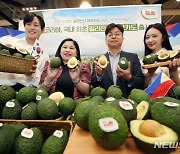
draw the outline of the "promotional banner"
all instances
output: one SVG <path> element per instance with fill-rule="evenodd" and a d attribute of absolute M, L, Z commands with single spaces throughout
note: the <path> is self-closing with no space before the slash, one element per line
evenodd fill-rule
<path fill-rule="evenodd" d="M 144 54 L 143 36 L 145 30 L 148 25 L 154 23 L 161 22 L 161 5 L 131 5 L 129 6 L 103 7 L 95 7 L 83 9 L 79 8 L 69 9 L 56 9 L 36 11 L 34 12 L 43 16 L 46 24 L 45 33 L 41 37 L 41 44 L 43 48 L 47 51 L 49 55 L 54 55 L 61 41 L 66 38 L 70 37 L 77 41 L 80 47 L 81 51 L 81 55 L 99 55 L 104 53 L 107 51 L 107 47 L 105 43 L 105 36 L 104 32 L 107 25 L 111 23 L 122 24 L 125 30 L 124 35 L 123 50 L 128 52 L 132 52 L 136 53 L 140 56 Z"/>

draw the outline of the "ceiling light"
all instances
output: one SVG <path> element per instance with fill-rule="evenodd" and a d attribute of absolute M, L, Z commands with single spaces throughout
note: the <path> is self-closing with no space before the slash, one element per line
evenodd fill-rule
<path fill-rule="evenodd" d="M 89 5 L 89 2 L 85 1 L 81 3 L 83 4 L 80 5 L 80 8 L 88 8 L 92 7 L 90 3 Z"/>
<path fill-rule="evenodd" d="M 178 2 L 180 2 L 180 0 L 175 0 Z"/>

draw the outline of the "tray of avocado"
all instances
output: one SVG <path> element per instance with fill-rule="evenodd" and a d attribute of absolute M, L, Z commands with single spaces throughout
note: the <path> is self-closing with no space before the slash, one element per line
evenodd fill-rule
<path fill-rule="evenodd" d="M 165 66 L 169 65 L 170 61 L 169 59 L 168 61 L 162 62 L 156 62 L 152 64 L 146 64 L 142 65 L 143 70 L 144 69 L 147 69 L 161 66 Z"/>

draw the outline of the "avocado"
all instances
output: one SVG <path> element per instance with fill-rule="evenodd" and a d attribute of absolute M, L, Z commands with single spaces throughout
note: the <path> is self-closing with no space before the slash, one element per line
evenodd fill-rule
<path fill-rule="evenodd" d="M 68 60 L 67 64 L 68 68 L 72 69 L 76 67 L 78 65 L 78 61 L 76 57 L 72 57 Z"/>
<path fill-rule="evenodd" d="M 29 103 L 23 107 L 21 114 L 21 119 L 24 120 L 35 120 L 39 119 L 38 111 L 37 108 L 37 104 L 35 102 L 31 102 Z"/>
<path fill-rule="evenodd" d="M 148 54 L 150 55 L 146 55 L 143 59 L 143 63 L 146 64 L 153 64 L 157 59 L 157 55 L 153 54 Z"/>
<path fill-rule="evenodd" d="M 170 55 L 170 59 L 177 58 L 179 58 L 180 54 L 180 50 L 171 50 L 173 51 L 169 51 Z"/>
<path fill-rule="evenodd" d="M 1 41 L 0 45 L 1 49 L 3 49 L 7 50 L 11 53 L 17 52 L 16 51 L 15 46 L 13 44 L 7 43 L 2 43 Z"/>
<path fill-rule="evenodd" d="M 68 141 L 69 137 L 69 131 L 64 129 L 59 130 L 55 131 L 52 135 L 47 138 L 44 143 L 42 149 L 41 154 L 63 154 L 64 151 Z"/>
<path fill-rule="evenodd" d="M 158 53 L 158 58 L 156 59 L 160 62 L 164 62 L 169 60 L 170 59 L 170 55 L 169 51 L 165 51 L 161 52 L 159 55 Z"/>
<path fill-rule="evenodd" d="M 159 99 L 159 101 L 153 104 L 151 108 L 151 118 L 159 122 L 164 125 L 166 125 L 166 126 L 171 128 L 180 135 L 180 115 L 179 117 L 180 109 L 180 104 L 178 103 L 177 103 L 166 101 Z"/>
<path fill-rule="evenodd" d="M 72 98 L 68 97 L 64 97 L 59 103 L 58 105 L 59 111 L 62 115 L 67 116 L 72 114 L 72 112 L 73 114 L 76 106 L 75 102 Z"/>
<path fill-rule="evenodd" d="M 11 87 L 7 85 L 3 85 L 1 86 L 0 87 L 0 105 L 5 105 L 6 102 L 16 97 L 16 91 Z"/>
<path fill-rule="evenodd" d="M 130 130 L 136 144 L 139 149 L 148 154 L 164 154 L 169 153 L 175 150 L 172 145 L 173 144 L 178 141 L 178 137 L 176 133 L 171 129 L 166 126 L 161 124 L 158 122 L 154 120 L 132 120 L 130 123 Z"/>
<path fill-rule="evenodd" d="M 78 104 L 75 109 L 74 114 L 74 120 L 77 125 L 81 128 L 88 131 L 89 130 L 88 123 L 89 119 L 88 121 L 90 111 L 92 111 L 92 109 L 96 107 L 100 104 L 102 103 L 99 101 L 95 101 L 91 99 L 88 100 L 86 100 Z"/>
<path fill-rule="evenodd" d="M 96 87 L 94 88 L 90 91 L 90 95 L 91 97 L 98 96 L 102 96 L 104 99 L 106 96 L 106 90 L 104 88 L 100 87 Z"/>
<path fill-rule="evenodd" d="M 48 120 L 57 118 L 59 114 L 59 112 L 57 104 L 51 99 L 47 97 L 48 98 L 43 98 L 43 99 L 39 101 L 38 106 L 38 113 L 41 119 L 43 119 Z"/>
<path fill-rule="evenodd" d="M 29 55 L 27 55 L 23 58 L 28 59 L 35 59 L 33 56 L 28 54 Z"/>
<path fill-rule="evenodd" d="M 104 98 L 101 96 L 95 96 L 90 99 L 93 101 L 103 102 L 102 103 L 104 102 Z"/>
<path fill-rule="evenodd" d="M 89 115 L 89 131 L 96 143 L 106 149 L 111 150 L 116 149 L 123 145 L 125 142 L 127 138 L 128 134 L 128 128 L 127 123 L 124 117 L 121 112 L 120 112 L 109 104 L 103 104 L 98 106 L 91 111 Z"/>
<path fill-rule="evenodd" d="M 172 97 L 176 99 L 180 100 L 180 86 L 175 86 L 173 87 L 169 90 L 167 95 L 170 97 Z"/>
<path fill-rule="evenodd" d="M 129 97 L 131 99 L 137 103 L 139 104 L 141 101 L 148 101 L 149 103 L 150 98 L 148 94 L 147 96 L 147 93 L 143 90 L 134 88 L 134 89 L 131 90 Z"/>
<path fill-rule="evenodd" d="M 33 136 L 31 138 L 25 137 L 23 136 L 23 132 L 24 130 L 27 131 L 27 128 L 23 129 L 21 133 L 22 134 L 18 136 L 15 140 L 13 151 L 17 154 L 40 154 L 41 152 L 42 147 L 43 143 L 43 136 L 41 130 L 38 128 L 34 127 L 29 129 L 32 130 Z"/>
<path fill-rule="evenodd" d="M 16 48 L 17 52 L 18 52 L 24 55 L 29 55 L 29 52 L 26 50 L 22 48 L 16 46 Z"/>
<path fill-rule="evenodd" d="M 36 93 L 34 88 L 32 87 L 24 87 L 20 89 L 17 94 L 17 99 L 23 104 L 21 105 L 25 105 L 30 102 L 35 102 L 36 97 Z"/>
<path fill-rule="evenodd" d="M 107 67 L 108 63 L 108 61 L 105 55 L 101 55 L 100 57 L 99 55 L 98 61 L 98 65 L 103 69 Z"/>
<path fill-rule="evenodd" d="M 57 106 L 61 100 L 65 97 L 63 93 L 58 91 L 59 92 L 55 92 L 51 94 L 50 94 L 49 98 L 56 102 Z"/>
<path fill-rule="evenodd" d="M 10 54 L 9 50 L 5 49 L 1 49 L 0 52 L 0 54 L 10 55 Z"/>
<path fill-rule="evenodd" d="M 16 99 L 11 99 L 13 100 L 10 100 L 7 102 L 6 103 L 4 107 L 3 106 L 2 114 L 2 118 L 5 119 L 20 119 L 21 112 L 22 110 L 22 106 L 20 102 Z"/>
<path fill-rule="evenodd" d="M 121 99 L 122 97 L 122 93 L 121 89 L 114 85 L 112 85 L 107 89 L 106 96 L 107 97 L 112 97 L 116 99 Z"/>
<path fill-rule="evenodd" d="M 13 53 L 12 56 L 23 58 L 23 55 L 20 53 Z"/>
<path fill-rule="evenodd" d="M 141 101 L 137 106 L 136 108 L 137 110 L 137 118 L 135 119 L 139 120 L 148 119 L 150 116 L 150 106 L 149 102 L 145 101 Z"/>
<path fill-rule="evenodd" d="M 0 123 L 0 154 L 10 154 L 10 152 L 13 146 L 15 138 L 15 132 L 13 128 L 7 124 L 4 124 Z"/>
<path fill-rule="evenodd" d="M 118 62 L 119 67 L 124 70 L 126 70 L 128 67 L 128 61 L 126 57 L 121 57 Z"/>
<path fill-rule="evenodd" d="M 48 94 L 46 90 L 40 87 L 38 88 L 36 88 L 35 91 L 36 96 L 36 100 L 37 104 L 41 99 L 48 97 Z"/>
<path fill-rule="evenodd" d="M 127 99 L 119 99 L 114 101 L 110 104 L 117 109 L 122 113 L 126 120 L 128 125 L 129 125 L 129 124 L 131 120 L 135 120 L 137 117 L 137 110 L 135 104 L 134 104 L 130 101 Z"/>
<path fill-rule="evenodd" d="M 58 57 L 51 57 L 50 60 L 50 66 L 53 68 L 59 68 L 62 64 L 61 59 Z"/>

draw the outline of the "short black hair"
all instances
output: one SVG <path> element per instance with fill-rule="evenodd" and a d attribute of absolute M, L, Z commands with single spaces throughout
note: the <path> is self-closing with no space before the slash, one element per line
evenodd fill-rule
<path fill-rule="evenodd" d="M 152 52 L 152 50 L 147 46 L 145 42 L 146 40 L 146 35 L 148 30 L 152 28 L 154 28 L 160 31 L 162 35 L 163 39 L 162 43 L 162 47 L 168 50 L 172 50 L 172 47 L 170 43 L 168 34 L 164 25 L 160 23 L 157 23 L 149 25 L 145 31 L 144 36 L 144 40 L 145 52 L 145 56 L 151 54 Z"/>
<path fill-rule="evenodd" d="M 80 50 L 79 46 L 77 42 L 71 38 L 67 38 L 63 40 L 60 44 L 56 52 L 55 57 L 59 57 L 63 63 L 63 61 L 61 55 L 60 56 L 60 51 L 63 45 L 66 41 L 70 41 L 73 42 L 74 45 L 77 51 L 77 58 L 76 56 L 77 60 L 81 61 L 80 54 Z"/>
<path fill-rule="evenodd" d="M 112 29 L 116 27 L 121 31 L 121 32 L 123 36 L 124 30 L 124 29 L 122 25 L 120 24 L 110 23 L 112 24 L 107 25 L 105 32 L 105 35 L 107 35 Z"/>
<path fill-rule="evenodd" d="M 41 29 L 42 30 L 44 30 L 45 26 L 45 24 L 44 20 L 41 16 L 34 13 L 30 13 L 26 14 L 26 16 L 24 18 L 23 23 L 25 27 L 26 23 L 31 22 L 33 21 L 34 17 L 37 17 L 40 23 Z"/>

